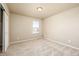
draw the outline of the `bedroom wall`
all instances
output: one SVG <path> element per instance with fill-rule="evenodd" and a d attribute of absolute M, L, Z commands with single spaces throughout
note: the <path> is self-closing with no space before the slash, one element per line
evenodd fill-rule
<path fill-rule="evenodd" d="M 43 30 L 44 38 L 48 38 L 49 41 L 58 41 L 64 44 L 65 42 L 65 44 L 70 45 L 74 47 L 78 47 L 79 49 L 79 7 L 75 8 L 73 8 L 62 12 L 54 15 L 43 20 L 43 28 L 44 26 Z"/>
<path fill-rule="evenodd" d="M 10 19 L 10 42 L 11 44 L 19 42 L 31 40 L 37 38 L 41 38 L 42 34 L 42 29 L 41 28 L 42 28 L 41 24 L 42 26 L 42 21 L 39 19 L 25 16 L 19 15 L 20 14 L 11 13 L 10 16 L 11 16 Z M 32 34 L 32 29 L 33 31 L 32 25 L 34 20 L 39 20 L 40 24 L 40 32 L 39 34 Z"/>

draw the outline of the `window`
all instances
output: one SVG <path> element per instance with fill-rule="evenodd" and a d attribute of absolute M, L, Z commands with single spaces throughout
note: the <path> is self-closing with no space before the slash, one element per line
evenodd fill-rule
<path fill-rule="evenodd" d="M 39 21 L 38 20 L 34 20 L 33 23 L 33 34 L 39 33 Z"/>

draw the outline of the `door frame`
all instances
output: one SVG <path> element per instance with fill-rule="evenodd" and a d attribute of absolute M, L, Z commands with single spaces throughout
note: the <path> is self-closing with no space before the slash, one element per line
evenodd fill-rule
<path fill-rule="evenodd" d="M 1 15 L 0 14 L 1 18 L 1 46 L 2 44 L 1 48 L 2 53 L 3 51 L 3 10 L 4 12 L 2 4 L 0 3 Z"/>

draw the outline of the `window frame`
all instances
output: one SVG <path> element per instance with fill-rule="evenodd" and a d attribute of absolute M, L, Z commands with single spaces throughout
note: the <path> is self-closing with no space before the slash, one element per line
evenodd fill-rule
<path fill-rule="evenodd" d="M 38 34 L 39 32 L 40 27 L 40 23 L 39 20 L 33 20 L 32 25 L 32 34 Z M 35 29 L 36 29 L 36 30 L 35 31 Z"/>

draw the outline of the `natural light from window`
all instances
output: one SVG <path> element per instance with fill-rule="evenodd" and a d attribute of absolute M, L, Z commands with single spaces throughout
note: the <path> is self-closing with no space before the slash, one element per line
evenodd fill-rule
<path fill-rule="evenodd" d="M 33 34 L 35 34 L 39 33 L 39 21 L 38 20 L 34 20 L 33 23 Z"/>

